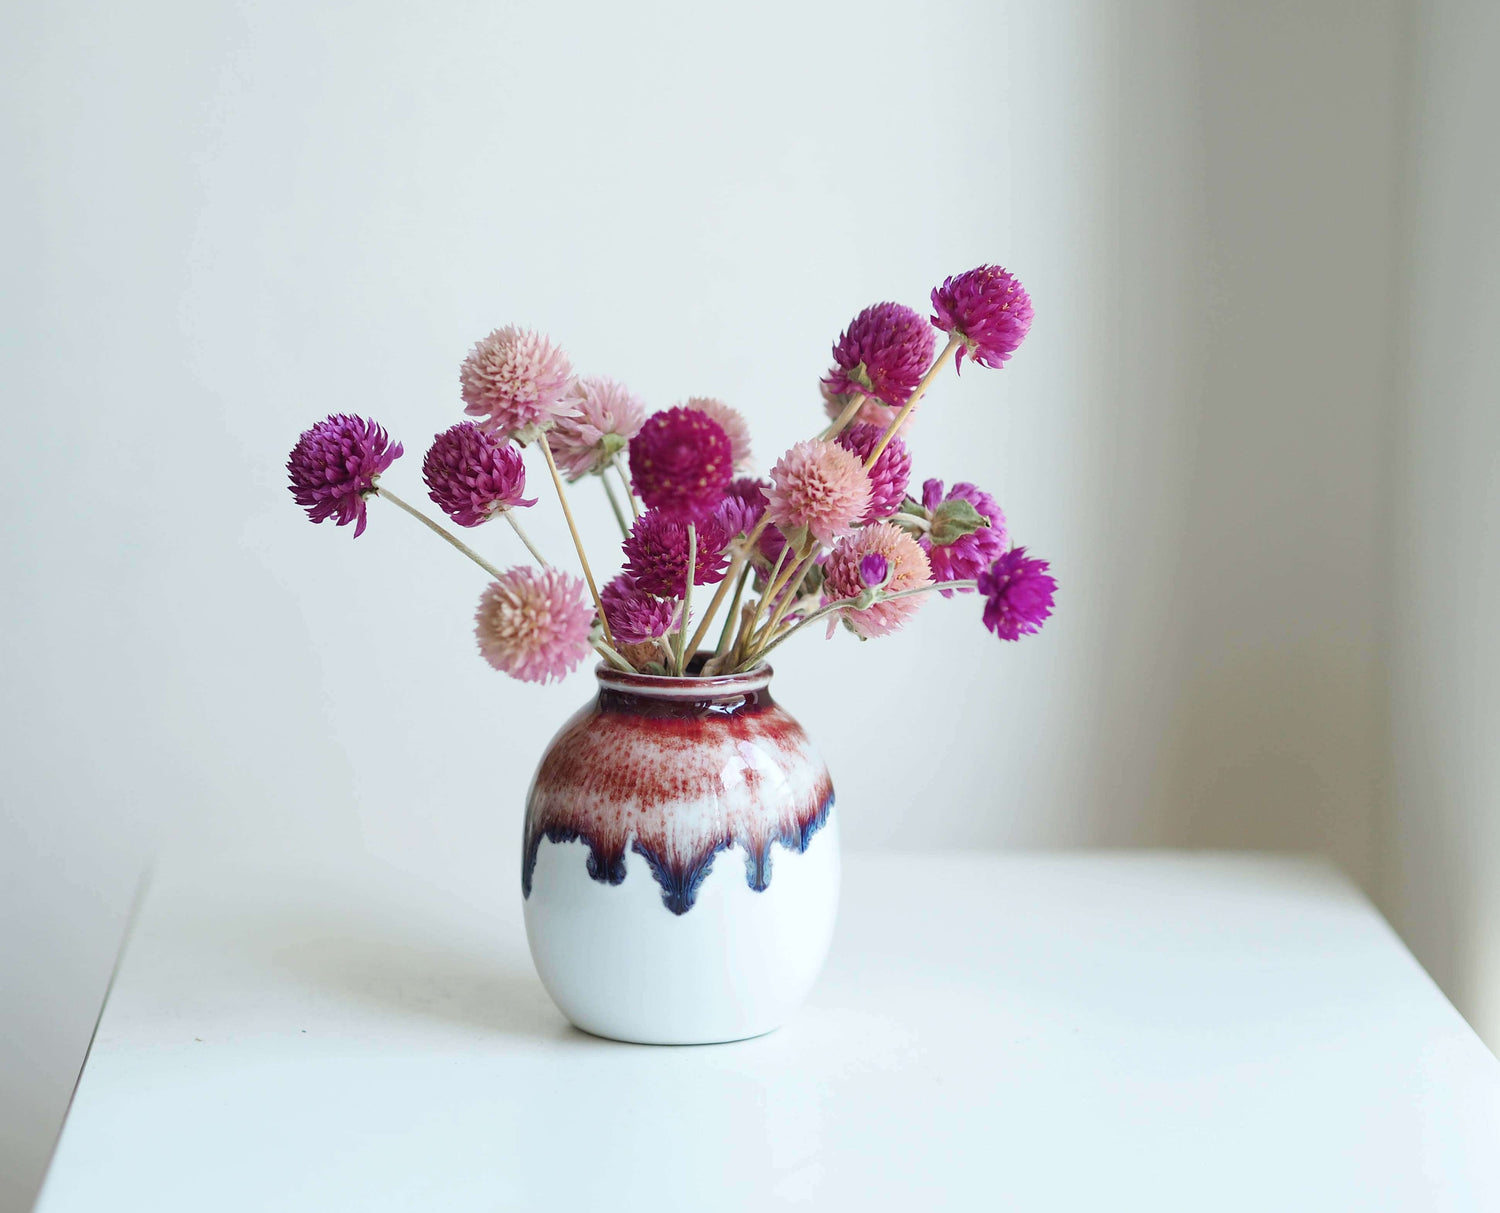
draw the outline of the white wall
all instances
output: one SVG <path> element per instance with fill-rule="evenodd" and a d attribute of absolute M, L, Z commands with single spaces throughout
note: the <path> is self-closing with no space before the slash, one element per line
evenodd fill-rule
<path fill-rule="evenodd" d="M 918 471 L 993 485 L 1019 537 L 1056 563 L 1062 605 L 1042 639 L 1003 647 L 980 631 L 971 603 L 933 603 L 907 635 L 875 645 L 808 643 L 779 662 L 778 689 L 831 759 L 852 846 L 1215 844 L 1318 848 L 1370 879 L 1385 741 L 1380 629 L 1387 562 L 1387 453 L 1400 17 L 1397 0 L 1242 5 L 1181 0 L 755 6 L 740 13 L 697 5 L 505 5 L 451 1 L 421 5 L 49 4 L 15 12 L 0 57 L 7 290 L 0 314 L 5 386 L 0 866 L 0 1208 L 34 1186 L 87 1035 L 140 862 L 160 842 L 189 838 L 219 846 L 360 847 L 428 872 L 476 861 L 513 880 L 521 798 L 535 757 L 588 678 L 543 691 L 501 681 L 473 656 L 468 624 L 479 581 L 407 520 L 378 512 L 366 537 L 307 525 L 286 496 L 280 464 L 300 428 L 335 407 L 376 415 L 409 444 L 390 482 L 413 489 L 424 440 L 456 417 L 455 367 L 472 338 L 511 319 L 549 329 L 585 370 L 618 374 L 659 406 L 696 392 L 721 394 L 751 415 L 765 461 L 816 422 L 815 382 L 837 331 L 863 303 L 888 296 L 919 304 L 936 277 L 991 258 L 1014 267 L 1035 293 L 1039 322 L 1011 369 L 947 382 L 917 429 Z M 597 500 L 585 509 L 601 553 L 610 523 Z M 562 528 L 538 510 L 537 538 L 560 551 Z M 482 534 L 490 553 L 518 558 L 505 533 Z"/>
<path fill-rule="evenodd" d="M 1393 610 L 1390 622 L 1395 792 L 1384 834 L 1384 902 L 1399 930 L 1492 1048 L 1500 1048 L 1500 631 L 1500 249 L 1500 163 L 1494 153 L 1500 91 L 1494 67 L 1500 46 L 1500 7 L 1478 0 L 1423 4 L 1414 34 L 1404 216 L 1407 274 L 1403 300 L 1403 407 L 1394 464 Z"/>

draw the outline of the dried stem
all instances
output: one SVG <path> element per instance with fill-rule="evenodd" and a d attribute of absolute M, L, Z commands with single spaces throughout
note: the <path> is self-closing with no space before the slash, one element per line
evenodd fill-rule
<path fill-rule="evenodd" d="M 963 339 L 953 335 L 914 390 L 906 403 L 891 421 L 882 437 L 867 457 L 864 466 L 867 473 L 872 467 L 935 379 L 953 356 Z"/>
<path fill-rule="evenodd" d="M 541 567 L 549 567 L 548 562 L 541 554 L 516 518 L 514 508 L 507 508 L 503 513 L 507 521 L 525 546 Z"/>
<path fill-rule="evenodd" d="M 681 623 L 677 635 L 676 658 L 676 674 L 681 677 L 685 672 L 689 655 L 686 651 L 686 637 L 690 618 L 691 594 L 696 572 L 697 550 L 697 538 L 696 525 L 692 522 L 688 523 L 688 558 L 681 612 Z"/>
<path fill-rule="evenodd" d="M 825 440 L 833 440 L 849 426 L 860 409 L 869 398 L 866 393 L 855 393 L 850 399 L 840 414 L 823 432 L 820 437 Z"/>
<path fill-rule="evenodd" d="M 736 557 L 714 594 L 704 615 L 687 646 L 695 651 L 704 639 L 713 617 L 729 591 L 730 585 L 743 569 L 755 547 L 759 538 L 769 524 L 769 516 L 764 514 L 747 537 L 744 548 Z"/>
<path fill-rule="evenodd" d="M 630 531 L 630 526 L 627 522 L 616 494 L 609 481 L 606 470 L 599 473 L 599 479 L 621 531 L 623 536 L 628 538 Z"/>
<path fill-rule="evenodd" d="M 744 590 L 751 572 L 751 567 L 747 564 L 739 576 L 734 594 L 730 602 L 719 641 L 715 651 L 716 658 L 721 657 L 725 654 L 738 613 Z"/>
<path fill-rule="evenodd" d="M 629 478 L 620 460 L 619 454 L 617 453 L 611 458 L 611 464 L 614 468 L 624 489 L 627 500 L 634 518 L 639 518 L 641 511 Z"/>
<path fill-rule="evenodd" d="M 543 453 L 589 589 L 597 610 L 606 641 L 613 648 L 614 640 L 591 569 L 586 556 L 546 434 L 542 433 L 538 439 Z"/>
<path fill-rule="evenodd" d="M 373 491 L 379 496 L 395 505 L 419 521 L 479 566 L 494 579 L 502 578 L 502 572 L 480 556 L 444 527 L 394 494 L 383 486 L 377 484 Z"/>

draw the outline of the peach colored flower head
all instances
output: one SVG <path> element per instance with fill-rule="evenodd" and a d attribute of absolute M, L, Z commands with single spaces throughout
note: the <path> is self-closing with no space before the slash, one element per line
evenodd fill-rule
<path fill-rule="evenodd" d="M 892 523 L 883 522 L 863 529 L 838 541 L 824 564 L 824 594 L 829 601 L 856 598 L 868 589 L 868 579 L 862 574 L 862 566 L 868 557 L 875 555 L 885 559 L 887 577 L 881 589 L 886 594 L 916 588 L 932 581 L 928 556 L 910 535 Z M 867 638 L 887 635 L 901 628 L 920 607 L 926 595 L 914 595 L 892 601 L 878 601 L 861 610 L 850 607 L 835 613 L 859 636 Z M 875 568 L 878 562 L 871 561 L 864 570 Z"/>
<path fill-rule="evenodd" d="M 576 407 L 566 398 L 573 372 L 566 354 L 546 337 L 535 331 L 512 326 L 494 331 L 475 345 L 461 367 L 460 380 L 466 414 L 479 419 L 481 430 L 525 444 L 538 437 L 560 419 L 574 415 Z"/>
<path fill-rule="evenodd" d="M 721 427 L 730 441 L 734 470 L 738 473 L 746 472 L 751 462 L 751 436 L 749 427 L 744 417 L 738 410 L 715 398 L 692 397 L 687 400 L 683 407 L 703 412 Z"/>
<path fill-rule="evenodd" d="M 806 536 L 827 544 L 852 530 L 869 508 L 872 484 L 856 454 L 830 441 L 814 439 L 797 443 L 778 460 L 771 473 L 772 486 L 768 493 L 768 513 L 772 521 L 793 541 L 801 544 Z"/>
<path fill-rule="evenodd" d="M 593 611 L 583 600 L 583 580 L 556 569 L 518 566 L 504 572 L 501 578 L 491 583 L 482 594 L 476 616 L 476 635 L 481 656 L 493 667 L 521 681 L 544 683 L 570 673 L 589 653 Z"/>
<path fill-rule="evenodd" d="M 558 419 L 548 438 L 557 463 L 571 482 L 591 473 L 601 473 L 617 453 L 624 450 L 646 420 L 646 411 L 642 402 L 617 381 L 600 377 L 584 377 L 573 380 L 565 397 L 574 409 L 574 415 Z"/>

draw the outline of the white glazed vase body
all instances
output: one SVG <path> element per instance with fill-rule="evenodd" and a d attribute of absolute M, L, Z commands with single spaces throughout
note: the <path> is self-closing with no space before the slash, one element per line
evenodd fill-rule
<path fill-rule="evenodd" d="M 714 678 L 661 678 L 599 668 L 599 696 L 564 725 L 541 760 L 528 797 L 523 842 L 524 917 L 533 961 L 550 996 L 572 1023 L 591 1034 L 637 1043 L 695 1044 L 744 1039 L 778 1028 L 805 998 L 821 969 L 833 933 L 840 879 L 838 832 L 829 773 L 797 722 L 769 697 L 770 669 Z"/>

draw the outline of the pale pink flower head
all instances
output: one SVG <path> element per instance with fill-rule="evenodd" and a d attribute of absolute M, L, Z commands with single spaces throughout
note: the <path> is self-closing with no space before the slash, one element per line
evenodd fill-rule
<path fill-rule="evenodd" d="M 834 365 L 823 382 L 830 393 L 847 396 L 860 391 L 887 405 L 899 407 L 905 404 L 933 361 L 935 350 L 935 333 L 916 311 L 897 303 L 887 302 L 869 306 L 859 313 L 833 347 Z"/>
<path fill-rule="evenodd" d="M 1033 319 L 1033 307 L 1028 293 L 1016 278 L 1001 266 L 984 265 L 950 278 L 931 292 L 931 300 L 934 312 L 931 323 L 961 341 L 957 351 L 955 366 L 960 369 L 965 352 L 980 365 L 998 368 L 1004 364 L 1027 335 Z"/>
<path fill-rule="evenodd" d="M 769 518 L 800 548 L 808 537 L 829 544 L 854 528 L 870 507 L 871 483 L 857 455 L 834 442 L 813 438 L 797 443 L 780 458 L 772 470 L 768 502 Z"/>
<path fill-rule="evenodd" d="M 698 410 L 706 415 L 720 426 L 730 443 L 734 471 L 738 473 L 747 470 L 752 461 L 750 428 L 739 410 L 715 398 L 691 397 L 685 403 L 684 408 Z"/>
<path fill-rule="evenodd" d="M 897 511 L 905 497 L 910 477 L 911 458 L 905 443 L 898 437 L 893 437 L 867 473 L 871 482 L 871 502 L 860 523 L 867 524 L 889 517 Z M 860 422 L 850 426 L 836 438 L 838 444 L 855 453 L 863 464 L 884 435 L 884 428 Z"/>
<path fill-rule="evenodd" d="M 583 580 L 555 568 L 516 567 L 506 571 L 483 591 L 476 615 L 476 635 L 481 656 L 493 667 L 521 681 L 542 683 L 564 677 L 579 665 L 589 653 L 593 611 L 585 602 Z"/>
<path fill-rule="evenodd" d="M 591 473 L 600 473 L 640 430 L 646 418 L 645 405 L 619 382 L 604 377 L 584 377 L 573 380 L 565 397 L 575 410 L 574 415 L 558 419 L 548 438 L 557 464 L 571 482 Z"/>
<path fill-rule="evenodd" d="M 928 557 L 912 537 L 893 523 L 883 522 L 862 529 L 838 541 L 824 563 L 824 595 L 830 602 L 857 598 L 871 589 L 870 576 L 884 574 L 881 593 L 893 593 L 926 585 L 932 580 Z M 868 638 L 886 635 L 900 629 L 919 608 L 926 595 L 914 595 L 892 601 L 877 601 L 861 610 L 850 606 L 835 613 L 859 636 Z M 869 557 L 883 558 L 884 569 Z"/>
<path fill-rule="evenodd" d="M 573 372 L 566 354 L 546 337 L 536 331 L 510 326 L 494 331 L 475 345 L 461 366 L 460 381 L 466 414 L 478 418 L 481 429 L 503 438 L 510 438 L 524 445 L 552 427 L 559 419 L 575 415 L 575 406 L 566 396 Z"/>
<path fill-rule="evenodd" d="M 882 432 L 891 424 L 899 410 L 872 399 L 867 399 L 855 414 L 854 422 L 878 425 Z M 849 402 L 850 396 L 831 392 L 825 382 L 821 387 L 825 411 L 830 420 L 837 419 Z M 897 433 L 904 434 L 920 409 L 919 405 L 903 422 Z"/>

